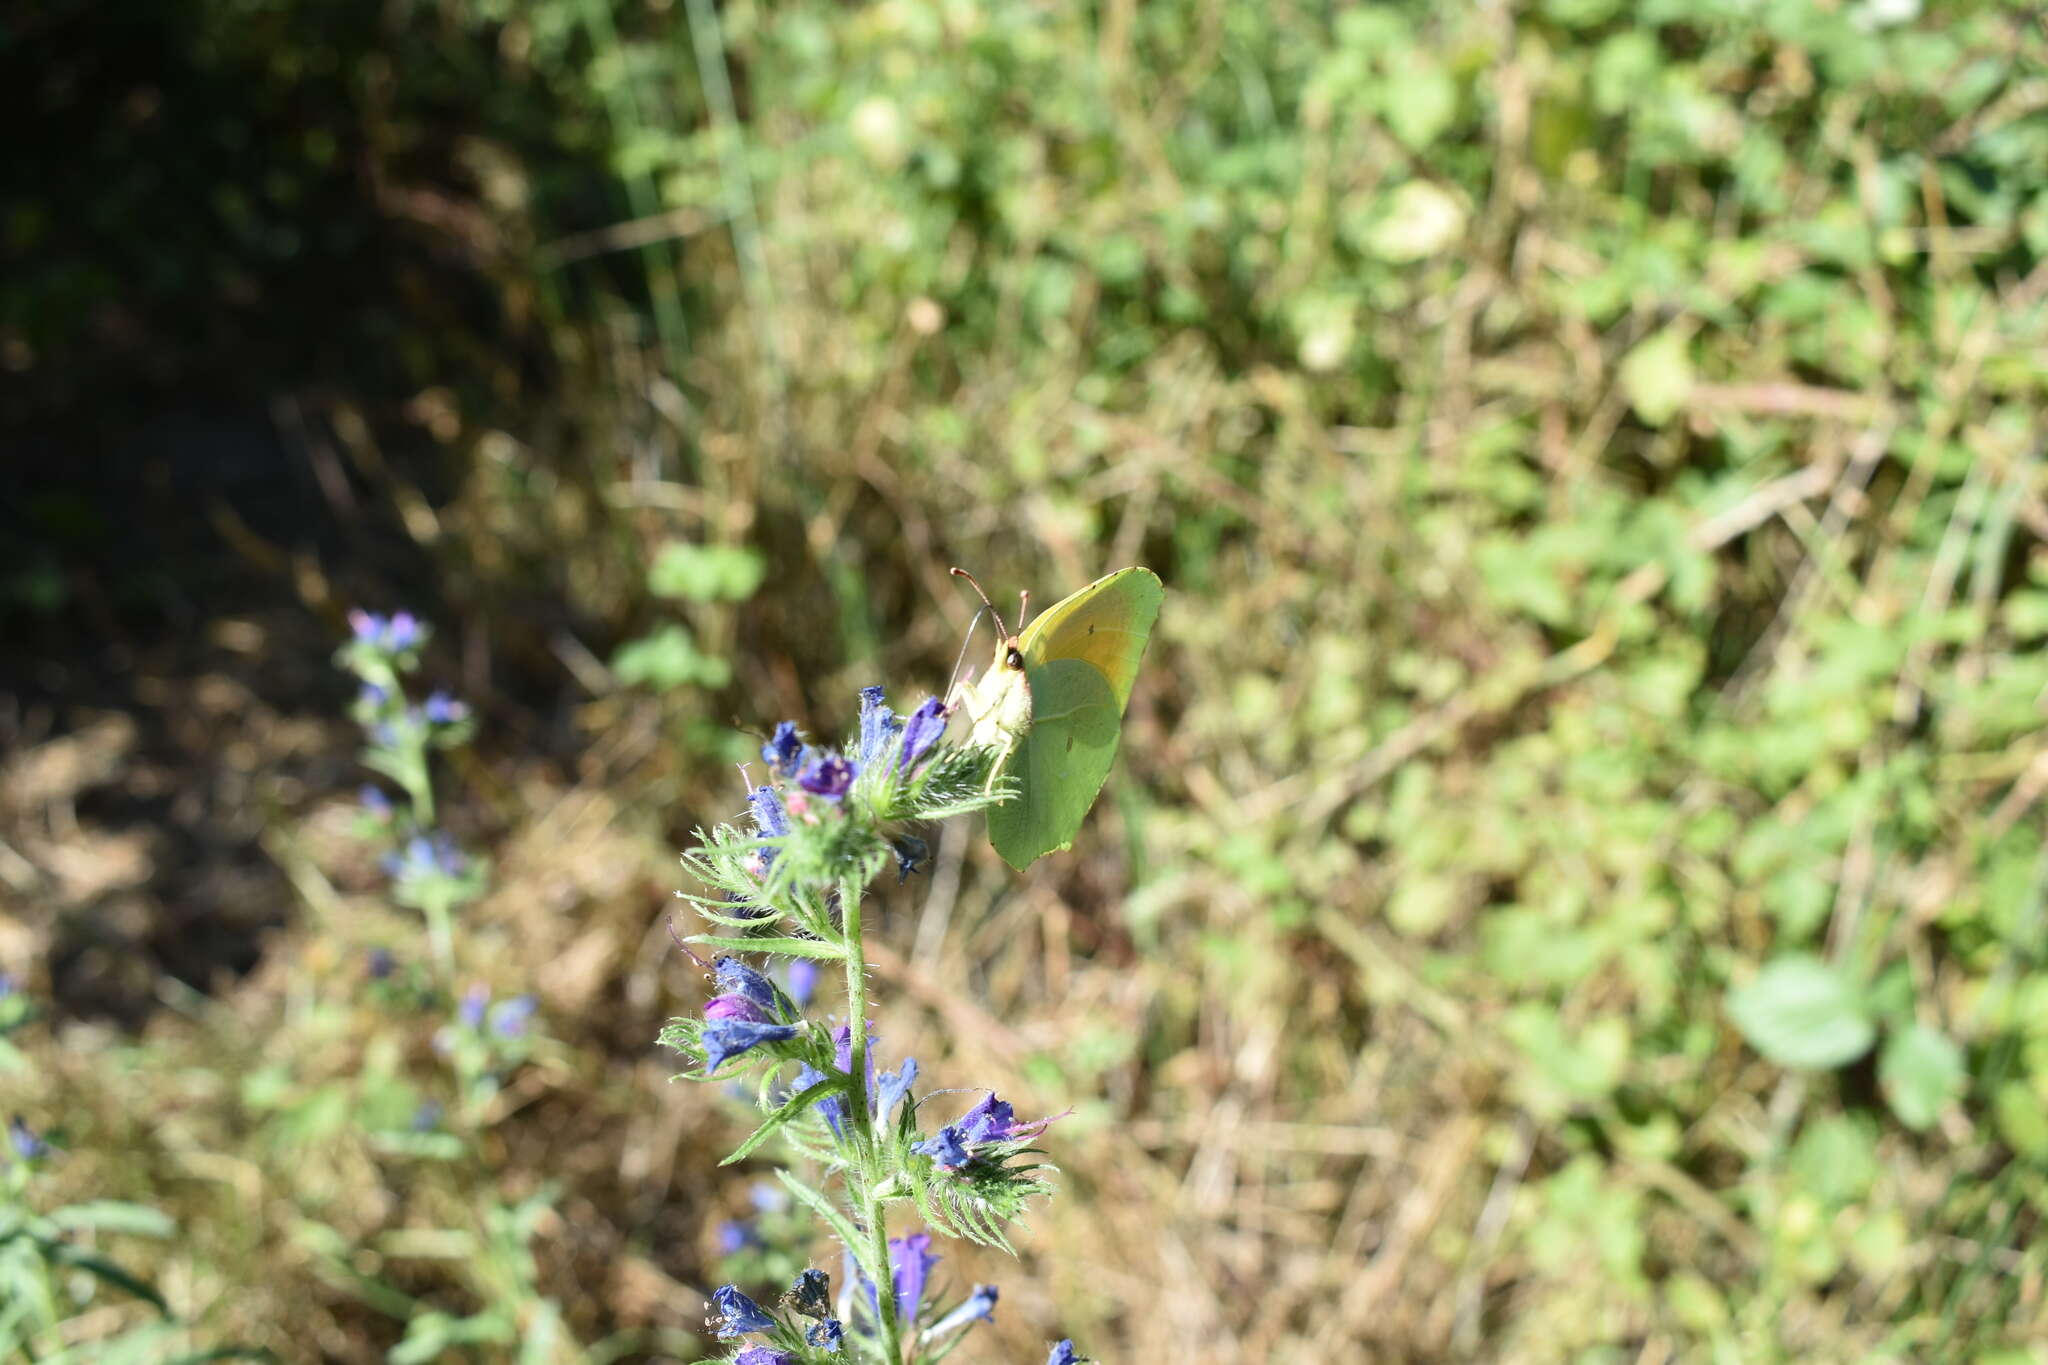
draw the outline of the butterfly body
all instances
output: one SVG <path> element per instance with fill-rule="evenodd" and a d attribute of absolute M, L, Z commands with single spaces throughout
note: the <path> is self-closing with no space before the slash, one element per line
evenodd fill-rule
<path fill-rule="evenodd" d="M 1032 700 L 1027 671 L 1016 636 L 999 639 L 994 660 L 980 680 L 962 679 L 947 703 L 962 708 L 970 723 L 968 745 L 995 749 L 997 756 L 990 773 L 990 787 L 1030 730 L 1032 722 Z"/>
<path fill-rule="evenodd" d="M 1069 847 L 1113 764 L 1123 714 L 1164 592 L 1157 577 L 1146 568 L 1132 567 L 1107 575 L 1049 608 L 1015 636 L 1003 638 L 989 669 L 978 682 L 964 682 L 953 694 L 970 720 L 969 743 L 996 750 L 990 778 L 1011 777 L 1018 789 L 1011 799 L 990 810 L 989 838 L 1003 858 L 1019 871 L 1044 853 Z"/>

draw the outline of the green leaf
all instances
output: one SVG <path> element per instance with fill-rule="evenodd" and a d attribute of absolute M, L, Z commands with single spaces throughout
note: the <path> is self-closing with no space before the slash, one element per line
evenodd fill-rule
<path fill-rule="evenodd" d="M 820 1216 L 840 1239 L 844 1247 L 854 1255 L 861 1268 L 871 1279 L 878 1282 L 889 1273 L 889 1267 L 874 1265 L 867 1239 L 862 1237 L 847 1217 L 826 1196 L 786 1170 L 777 1170 L 776 1176 L 797 1198 Z"/>
<path fill-rule="evenodd" d="M 850 1077 L 835 1073 L 812 1085 L 788 1100 L 772 1114 L 737 1148 L 721 1161 L 719 1165 L 731 1165 L 747 1157 L 766 1140 L 813 1104 L 836 1093 L 850 1094 Z"/>
<path fill-rule="evenodd" d="M 1966 1080 L 1962 1050 L 1946 1036 L 1917 1024 L 1889 1035 L 1879 1061 L 1879 1081 L 1895 1115 L 1910 1128 L 1921 1131 L 1933 1125 L 1944 1108 L 1961 1094 Z"/>
<path fill-rule="evenodd" d="M 154 1287 L 117 1265 L 85 1250 L 64 1243 L 45 1243 L 44 1254 L 54 1264 L 80 1269 L 149 1303 L 165 1316 L 171 1316 L 170 1307 Z"/>
<path fill-rule="evenodd" d="M 845 950 L 838 945 L 819 940 L 782 937 L 749 937 L 742 939 L 716 935 L 692 935 L 685 940 L 690 943 L 716 945 L 733 951 L 766 952 L 830 961 L 844 960 Z"/>
<path fill-rule="evenodd" d="M 124 1201 L 102 1200 L 81 1203 L 57 1209 L 49 1215 L 50 1222 L 68 1231 L 93 1230 L 167 1239 L 176 1230 L 173 1220 L 154 1208 Z"/>
<path fill-rule="evenodd" d="M 698 601 L 743 600 L 753 595 L 764 578 L 765 564 L 759 552 L 741 546 L 701 546 L 678 542 L 664 545 L 650 568 L 647 579 L 649 590 L 658 596 Z"/>
<path fill-rule="evenodd" d="M 1642 421 L 1659 427 L 1676 415 L 1690 396 L 1695 378 L 1685 336 L 1675 328 L 1668 328 L 1636 347 L 1622 362 L 1618 376 L 1620 386 Z"/>
<path fill-rule="evenodd" d="M 621 683 L 629 686 L 644 685 L 663 690 L 691 684 L 712 688 L 724 686 L 732 678 L 728 661 L 700 651 L 687 628 L 673 622 L 647 636 L 621 646 L 612 657 L 611 669 Z"/>
<path fill-rule="evenodd" d="M 1866 1052 L 1875 1038 L 1875 1028 L 1857 991 L 1838 969 L 1808 954 L 1783 957 L 1765 966 L 1752 983 L 1728 996 L 1726 1009 L 1736 1026 L 1761 1055 L 1783 1066 L 1800 1069 L 1827 1070 L 1843 1064 Z"/>

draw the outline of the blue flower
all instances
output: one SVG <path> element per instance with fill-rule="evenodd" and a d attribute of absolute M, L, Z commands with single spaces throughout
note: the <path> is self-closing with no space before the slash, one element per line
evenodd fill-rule
<path fill-rule="evenodd" d="M 787 1304 L 806 1316 L 822 1319 L 829 1315 L 829 1277 L 820 1269 L 808 1268 L 799 1273 L 785 1297 Z"/>
<path fill-rule="evenodd" d="M 995 1285 L 978 1285 L 967 1299 L 925 1330 L 924 1339 L 931 1339 L 981 1320 L 991 1318 L 999 1296 Z"/>
<path fill-rule="evenodd" d="M 842 1124 L 845 1114 L 844 1101 L 835 1093 L 816 1102 L 815 1107 L 825 1119 L 836 1138 L 844 1136 Z M 795 1075 L 793 1083 L 797 1094 L 827 1079 L 827 1074 L 804 1063 Z"/>
<path fill-rule="evenodd" d="M 762 746 L 761 755 L 773 775 L 785 779 L 794 775 L 801 760 L 803 748 L 794 721 L 783 721 L 777 725 L 770 740 Z"/>
<path fill-rule="evenodd" d="M 780 1212 L 789 1206 L 789 1197 L 783 1189 L 767 1181 L 757 1181 L 750 1188 L 749 1194 L 750 1200 L 757 1211 L 764 1213 Z"/>
<path fill-rule="evenodd" d="M 859 765 L 864 768 L 879 759 L 903 727 L 903 722 L 895 716 L 884 702 L 885 690 L 877 685 L 860 689 L 859 736 L 857 755 Z"/>
<path fill-rule="evenodd" d="M 715 980 L 722 995 L 739 995 L 754 1003 L 770 1018 L 781 1017 L 775 986 L 765 975 L 734 957 L 721 955 L 713 964 Z"/>
<path fill-rule="evenodd" d="M 410 612 L 401 610 L 393 615 L 384 626 L 380 643 L 387 651 L 400 654 L 418 644 L 422 637 L 421 623 Z"/>
<path fill-rule="evenodd" d="M 813 1347 L 833 1352 L 843 1350 L 843 1325 L 837 1318 L 828 1318 L 807 1328 L 804 1335 L 805 1343 Z"/>
<path fill-rule="evenodd" d="M 720 1019 L 709 1023 L 701 1034 L 701 1043 L 706 1056 L 707 1075 L 715 1072 L 727 1060 L 764 1044 L 792 1040 L 800 1032 L 796 1026 L 765 1024 L 735 1019 Z"/>
<path fill-rule="evenodd" d="M 428 723 L 435 725 L 453 725 L 467 718 L 469 710 L 466 704 L 442 690 L 435 690 L 428 698 L 424 707 L 424 716 Z"/>
<path fill-rule="evenodd" d="M 381 946 L 372 949 L 367 956 L 365 969 L 368 979 L 375 981 L 385 980 L 391 976 L 396 968 L 396 959 L 389 949 Z"/>
<path fill-rule="evenodd" d="M 752 1000 L 741 994 L 726 994 L 713 997 L 704 1005 L 703 1014 L 706 1020 L 739 1020 L 763 1024 L 774 1023 L 773 1019 Z"/>
<path fill-rule="evenodd" d="M 763 1332 L 773 1330 L 777 1323 L 735 1285 L 728 1284 L 714 1291 L 713 1300 L 717 1315 L 707 1320 L 719 1338 L 730 1338 L 753 1332 Z"/>
<path fill-rule="evenodd" d="M 976 1143 L 1006 1140 L 1016 1134 L 1020 1126 L 1015 1123 L 1013 1107 L 991 1093 L 958 1121 L 963 1140 Z"/>
<path fill-rule="evenodd" d="M 935 697 L 929 698 L 914 711 L 904 725 L 899 765 L 904 771 L 914 768 L 943 736 L 947 728 L 948 712 L 943 703 Z"/>
<path fill-rule="evenodd" d="M 791 959 L 787 969 L 787 979 L 788 993 L 793 1002 L 800 1008 L 809 1003 L 815 991 L 819 970 L 815 962 L 801 958 Z"/>
<path fill-rule="evenodd" d="M 422 1134 L 432 1132 L 439 1126 L 443 1113 L 442 1104 L 432 1099 L 427 1099 L 419 1104 L 410 1121 L 411 1131 Z"/>
<path fill-rule="evenodd" d="M 18 989 L 16 980 L 12 975 L 0 970 L 0 1000 L 4 1000 L 14 995 Z"/>
<path fill-rule="evenodd" d="M 417 834 L 408 839 L 400 851 L 385 855 L 379 864 L 387 874 L 401 881 L 414 880 L 434 875 L 460 876 L 466 866 L 466 858 L 445 834 L 437 832 L 431 835 Z"/>
<path fill-rule="evenodd" d="M 932 1157 L 942 1169 L 955 1170 L 966 1165 L 971 1158 L 956 1126 L 948 1126 L 933 1137 L 913 1144 L 911 1151 Z"/>
<path fill-rule="evenodd" d="M 1063 1339 L 1053 1345 L 1045 1365 L 1083 1365 L 1085 1358 L 1078 1355 L 1071 1339 Z"/>
<path fill-rule="evenodd" d="M 907 1325 L 915 1322 L 929 1273 L 940 1259 L 930 1253 L 931 1237 L 924 1232 L 890 1240 L 888 1245 L 899 1320 Z"/>
<path fill-rule="evenodd" d="M 387 818 L 391 815 L 393 808 L 390 798 L 379 788 L 370 784 L 365 784 L 360 788 L 359 801 L 367 813 L 380 820 Z"/>
<path fill-rule="evenodd" d="M 347 618 L 355 639 L 360 642 L 373 645 L 377 644 L 385 628 L 385 623 L 382 617 L 358 608 L 349 611 Z"/>
<path fill-rule="evenodd" d="M 23 1161 L 35 1161 L 48 1154 L 48 1144 L 18 1115 L 11 1119 L 8 1129 L 9 1144 L 17 1157 Z"/>
<path fill-rule="evenodd" d="M 758 1239 L 749 1224 L 736 1220 L 724 1220 L 717 1225 L 716 1236 L 721 1255 L 733 1255 L 756 1243 Z"/>
<path fill-rule="evenodd" d="M 875 1112 L 877 1117 L 886 1122 L 894 1108 L 908 1095 L 909 1090 L 917 1075 L 918 1065 L 914 1058 L 906 1058 L 899 1071 L 882 1073 L 875 1088 Z"/>
<path fill-rule="evenodd" d="M 975 1147 L 1034 1136 L 1054 1120 L 1044 1119 L 1020 1122 L 1015 1119 L 1013 1107 L 991 1093 L 953 1124 L 947 1126 L 932 1138 L 913 1144 L 912 1151 L 932 1157 L 942 1169 L 957 1170 L 973 1158 Z"/>
<path fill-rule="evenodd" d="M 482 985 L 475 985 L 466 992 L 458 1008 L 458 1018 L 464 1026 L 473 1030 L 482 1027 L 490 998 L 489 989 Z"/>
<path fill-rule="evenodd" d="M 514 1039 L 524 1036 L 531 1020 L 537 1009 L 537 1000 L 531 995 L 522 995 L 500 1003 L 491 1011 L 490 1022 L 492 1031 L 502 1039 Z"/>
<path fill-rule="evenodd" d="M 850 787 L 855 773 L 854 767 L 845 759 L 835 754 L 828 754 L 812 762 L 798 777 L 798 785 L 805 791 L 824 798 L 836 800 L 842 798 Z"/>
<path fill-rule="evenodd" d="M 741 1350 L 735 1358 L 734 1365 L 796 1365 L 796 1357 L 788 1353 L 766 1346 L 754 1345 Z"/>
<path fill-rule="evenodd" d="M 358 705 L 372 711 L 381 710 L 390 695 L 389 691 L 381 685 L 370 682 L 363 682 L 358 694 Z"/>

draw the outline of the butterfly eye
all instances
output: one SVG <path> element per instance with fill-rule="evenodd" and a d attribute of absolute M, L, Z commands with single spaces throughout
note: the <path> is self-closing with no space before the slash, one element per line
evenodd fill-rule
<path fill-rule="evenodd" d="M 1007 651 L 1006 660 L 1006 665 L 1010 670 L 1023 671 L 1024 665 L 1020 651 L 1015 648 L 1011 648 Z"/>

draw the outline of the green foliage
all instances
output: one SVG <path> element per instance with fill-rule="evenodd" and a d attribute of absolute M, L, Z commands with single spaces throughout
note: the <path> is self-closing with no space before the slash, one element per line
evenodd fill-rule
<path fill-rule="evenodd" d="M 1029 936 L 1043 972 L 984 971 L 977 989 L 1047 1009 L 1014 1039 L 1022 1074 L 1097 1074 L 1074 1040 L 1106 1036 L 1098 1098 L 1061 1133 L 1135 1175 L 1052 1210 L 1060 1308 L 1106 1359 L 1174 1358 L 1288 1340 L 1419 1359 L 1992 1360 L 2032 1348 L 2048 1205 L 2048 865 L 2041 824 L 2048 587 L 2043 463 L 2048 39 L 2030 6 L 1650 0 L 1347 7 L 753 3 L 420 5 L 364 31 L 353 7 L 205 3 L 189 44 L 249 90 L 214 110 L 193 163 L 236 184 L 167 204 L 135 176 L 174 119 L 121 129 L 89 162 L 123 169 L 102 213 L 27 207 L 8 231 L 28 252 L 0 345 L 38 358 L 23 393 L 91 393 L 103 337 L 241 325 L 264 298 L 294 338 L 324 336 L 278 293 L 280 227 L 362 160 L 388 203 L 442 163 L 441 191 L 501 229 L 484 294 L 547 324 L 561 392 L 542 399 L 502 356 L 462 373 L 475 324 L 452 326 L 430 275 L 400 345 L 350 345 L 408 398 L 430 383 L 460 390 L 448 494 L 382 507 L 478 601 L 562 608 L 478 614 L 499 660 L 598 650 L 635 698 L 581 672 L 589 756 L 628 827 L 715 825 L 732 783 L 693 721 L 762 725 L 847 687 L 840 669 L 941 678 L 960 642 L 932 581 L 953 561 L 1051 599 L 1111 566 L 1144 561 L 1175 584 L 1118 768 L 1069 865 L 1014 885 L 967 855 L 907 961 Z M 308 966 L 279 988 L 277 1056 L 253 1057 L 220 1145 L 272 1173 L 374 1152 L 333 1187 L 437 1190 L 418 1226 L 472 1252 L 504 1169 L 478 1157 L 497 1120 L 431 1155 L 403 1117 L 451 1076 L 376 1056 L 333 984 Z M 367 1304 L 395 1324 L 587 1304 L 598 1280 L 565 1256 L 546 1285 L 395 1252 L 322 1206 L 305 1181 L 312 1319 Z M 553 953 L 591 905 L 555 908 L 556 869 L 592 831 L 582 792 L 527 816 L 548 849 L 509 890 Z M 618 1045 L 593 1018 L 576 1044 L 519 1063 L 605 1077 Z M 775 845 L 715 830 L 694 873 L 714 886 Z M 811 842 L 805 876 L 887 874 L 880 849 Z M 73 590 L 39 551 L 0 596 L 42 606 Z M 1110 1285 L 1167 1283 L 1210 1316 L 1135 1313 Z M 105 222 L 151 223 L 111 271 L 82 259 Z M 336 62 L 293 81 L 330 11 L 350 18 Z M 795 952 L 831 920 L 815 897 L 764 947 Z M 303 137 L 301 176 L 257 184 L 282 128 Z M 822 1161 L 830 1147 L 812 1114 L 773 1137 Z M 1361 1259 L 1401 1288 L 1353 1314 Z M 113 1073 L 103 1088 L 153 1116 L 163 1092 Z M 618 943 L 641 941 L 646 895 L 620 896 Z M 358 46 L 386 42 L 411 55 L 381 82 Z M 698 1153 L 674 1200 L 694 1213 L 712 1158 Z M 478 248 L 406 222 L 450 259 Z M 190 1173 L 131 1162 L 167 1191 Z M 717 901 L 722 930 L 762 933 Z M 456 139 L 440 109 L 477 110 Z"/>
<path fill-rule="evenodd" d="M 1862 1055 L 1873 1043 L 1877 1032 L 1857 989 L 1841 972 L 1811 956 L 1795 955 L 1775 959 L 1761 970 L 1754 981 L 1728 996 L 1728 1013 L 1752 1045 L 1770 1059 L 1788 1067 L 1828 1070 Z"/>

